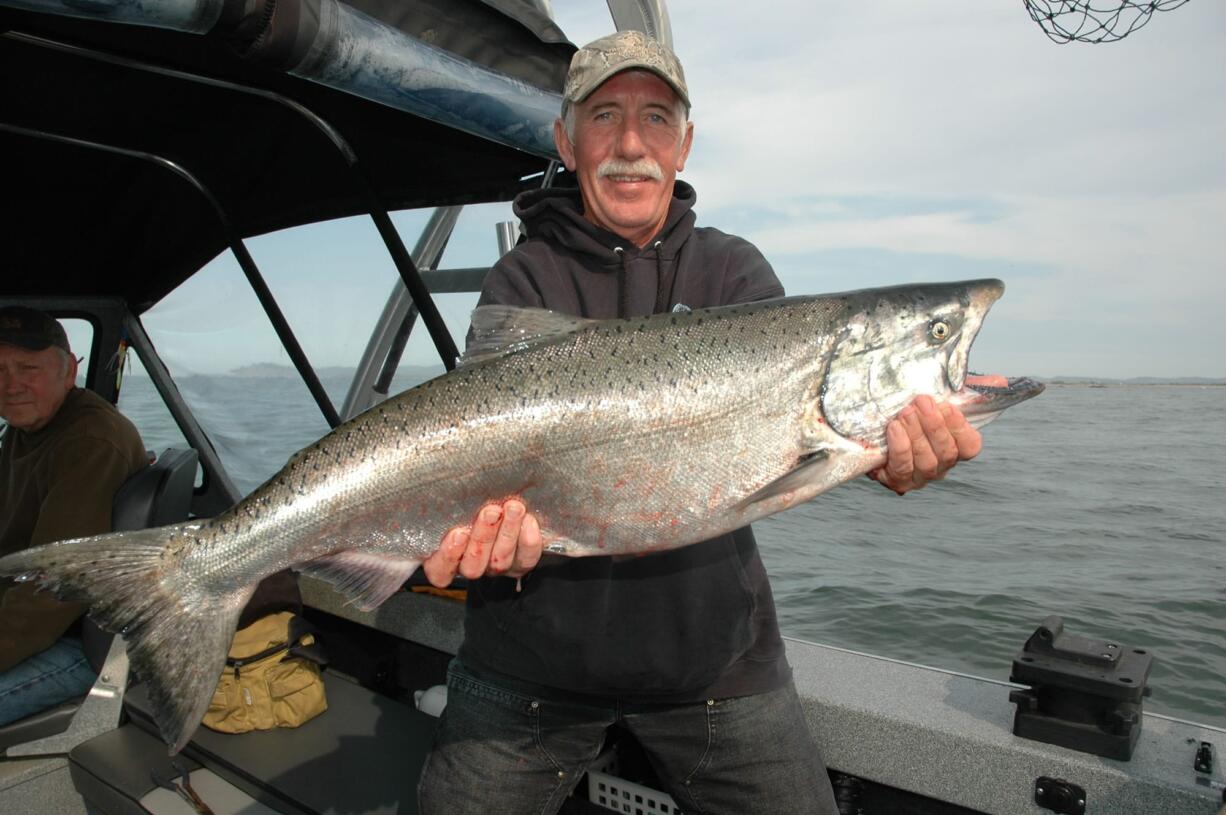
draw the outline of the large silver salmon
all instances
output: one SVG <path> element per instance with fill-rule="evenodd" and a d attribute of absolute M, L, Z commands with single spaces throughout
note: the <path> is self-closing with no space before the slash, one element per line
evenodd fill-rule
<path fill-rule="evenodd" d="M 609 321 L 590 321 L 534 309 L 483 307 L 474 312 L 474 338 L 463 366 L 371 409 L 293 456 L 282 470 L 231 510 L 213 519 L 50 544 L 2 558 L 0 574 L 39 580 L 62 595 L 88 603 L 96 621 L 126 636 L 133 667 L 147 683 L 159 726 L 173 753 L 187 742 L 208 706 L 241 610 L 259 580 L 288 566 L 330 581 L 361 608 L 373 608 L 395 592 L 452 527 L 468 523 L 483 502 L 520 496 L 540 521 L 548 552 L 570 556 L 642 553 L 693 544 L 800 503 L 884 463 L 885 424 L 920 393 L 958 405 L 976 426 L 1043 388 L 1027 379 L 993 390 L 964 388 L 970 345 L 1004 284 L 988 281 L 905 286 Z"/>

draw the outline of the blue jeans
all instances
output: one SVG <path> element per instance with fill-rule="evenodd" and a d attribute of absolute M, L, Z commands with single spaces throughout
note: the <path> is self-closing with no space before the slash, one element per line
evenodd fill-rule
<path fill-rule="evenodd" d="M 26 659 L 7 671 L 0 673 L 0 725 L 5 725 L 86 694 L 97 676 L 88 663 L 79 640 L 64 637 L 45 650 Z"/>
<path fill-rule="evenodd" d="M 556 813 L 603 747 L 607 727 L 618 722 L 636 737 L 666 789 L 687 815 L 738 815 L 742 813 L 814 813 L 834 815 L 838 812 L 823 761 L 811 738 L 793 685 L 760 695 L 682 704 L 626 704 L 616 699 L 578 702 L 509 690 L 471 673 L 456 659 L 449 670 L 447 704 L 439 723 L 432 751 L 425 764 L 417 796 L 421 815 L 448 813 Z"/>

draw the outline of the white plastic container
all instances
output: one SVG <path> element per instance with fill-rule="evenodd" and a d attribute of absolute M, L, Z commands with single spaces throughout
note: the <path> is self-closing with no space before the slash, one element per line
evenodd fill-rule
<path fill-rule="evenodd" d="M 617 777 L 617 755 L 615 749 L 607 749 L 595 760 L 588 771 L 588 794 L 590 802 L 609 810 L 627 815 L 685 815 L 669 794 Z"/>

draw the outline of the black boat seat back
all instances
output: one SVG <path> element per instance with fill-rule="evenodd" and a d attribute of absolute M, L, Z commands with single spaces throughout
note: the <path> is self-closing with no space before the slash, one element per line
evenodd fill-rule
<path fill-rule="evenodd" d="M 151 465 L 127 480 L 115 494 L 112 513 L 112 528 L 116 531 L 126 531 L 166 525 L 188 520 L 196 476 L 198 456 L 194 449 L 178 449 L 170 448 L 163 451 Z"/>
<path fill-rule="evenodd" d="M 128 479 L 117 492 L 113 501 L 112 526 L 115 531 L 125 531 L 169 524 L 188 520 L 195 483 L 198 457 L 194 449 L 167 449 L 148 467 Z M 63 732 L 67 728 L 80 704 L 79 698 L 0 727 L 0 753 L 11 746 Z M 95 672 L 100 672 L 110 647 L 113 635 L 101 629 L 87 617 L 82 620 L 82 642 L 85 655 Z"/>

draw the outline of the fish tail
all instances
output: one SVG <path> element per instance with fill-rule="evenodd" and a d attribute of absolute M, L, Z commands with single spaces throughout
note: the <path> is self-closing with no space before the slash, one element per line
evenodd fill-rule
<path fill-rule="evenodd" d="M 40 546 L 0 558 L 0 575 L 12 577 L 19 582 L 35 582 L 63 598 L 87 604 L 91 618 L 101 627 L 124 636 L 133 670 L 146 685 L 159 728 L 173 755 L 185 745 L 204 716 L 221 675 L 241 610 L 255 587 L 244 586 L 226 595 L 207 590 L 181 565 L 198 525 L 190 523 L 76 539 Z"/>

